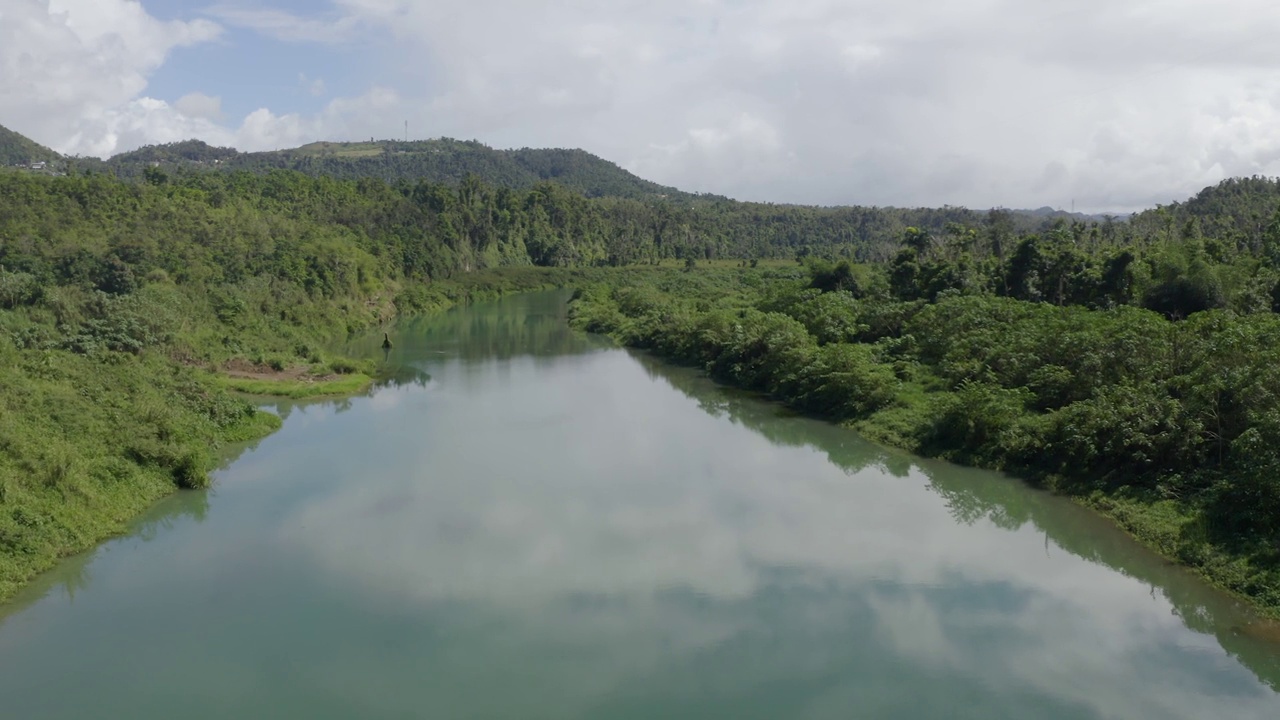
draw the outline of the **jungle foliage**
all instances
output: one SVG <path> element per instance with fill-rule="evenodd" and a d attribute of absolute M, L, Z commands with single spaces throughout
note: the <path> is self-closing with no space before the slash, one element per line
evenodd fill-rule
<path fill-rule="evenodd" d="M 938 242 L 909 230 L 897 259 L 887 265 L 860 266 L 843 261 L 812 261 L 786 269 L 702 269 L 647 281 L 623 280 L 586 287 L 577 295 L 571 315 L 576 326 L 705 370 L 727 383 L 767 394 L 801 411 L 853 425 L 870 437 L 924 454 L 1013 473 L 1091 504 L 1110 514 L 1148 544 L 1274 612 L 1280 608 L 1280 318 L 1270 307 L 1276 277 L 1270 263 L 1243 246 L 1214 257 L 1200 237 L 1122 248 L 1083 248 L 1068 236 L 1023 237 L 1002 257 L 970 245 L 973 236 L 958 232 Z"/>
<path fill-rule="evenodd" d="M 423 184 L 406 193 L 374 181 L 346 182 L 290 174 L 202 174 L 176 183 L 156 172 L 144 183 L 126 183 L 107 176 L 54 177 L 24 172 L 0 172 L 0 600 L 10 595 L 33 574 L 115 532 L 160 496 L 180 488 L 204 488 L 223 446 L 264 436 L 280 422 L 227 388 L 299 396 L 367 386 L 370 368 L 335 357 L 327 348 L 348 334 L 388 323 L 398 313 L 431 312 L 468 299 L 571 282 L 570 272 L 533 268 L 529 247 L 576 260 L 600 248 L 576 244 L 567 207 L 550 205 L 546 195 L 518 196 L 467 184 L 457 189 Z M 218 371 L 232 366 L 300 372 L 333 379 L 323 385 L 229 380 Z M 502 275 L 472 269 L 517 264 Z"/>

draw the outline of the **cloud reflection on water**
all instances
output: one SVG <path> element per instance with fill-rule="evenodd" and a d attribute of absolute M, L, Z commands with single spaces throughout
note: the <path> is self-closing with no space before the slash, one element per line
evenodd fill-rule
<path fill-rule="evenodd" d="M 690 664 L 755 662 L 761 681 L 798 682 L 780 657 L 724 656 L 719 649 L 776 635 L 783 646 L 809 635 L 806 649 L 839 664 L 893 660 L 898 687 L 933 680 L 986 689 L 951 716 L 987 716 L 1024 695 L 1066 717 L 1205 717 L 1230 705 L 1236 717 L 1272 717 L 1278 699 L 1207 637 L 1188 632 L 1167 601 L 1137 580 L 1063 551 L 1026 520 L 1029 505 L 1062 504 L 987 473 L 933 465 L 929 478 L 918 465 L 899 478 L 884 470 L 900 459 L 821 422 L 779 416 L 773 407 L 742 400 L 734 412 L 702 413 L 697 404 L 724 403 L 731 393 L 699 398 L 671 392 L 667 379 L 619 350 L 547 365 L 527 359 L 472 363 L 454 360 L 431 369 L 439 381 L 429 412 L 364 404 L 357 422 L 377 436 L 369 441 L 384 452 L 377 477 L 342 485 L 297 506 L 279 527 L 279 540 L 373 601 L 411 613 L 455 605 L 475 605 L 513 622 L 511 644 L 568 643 L 585 658 L 616 661 L 619 647 L 628 647 L 627 667 L 593 669 L 598 692 L 624 696 L 638 682 L 671 683 L 665 669 Z M 935 485 L 945 472 L 953 485 L 972 481 L 1010 502 L 957 509 L 957 495 Z M 858 620 L 848 627 L 832 624 L 828 615 L 853 612 Z M 786 606 L 785 616 L 771 617 L 769 603 Z M 820 646 L 832 643 L 861 645 L 856 651 Z M 587 613 L 581 603 L 593 597 L 599 604 Z M 748 687 L 749 672 L 734 687 Z"/>

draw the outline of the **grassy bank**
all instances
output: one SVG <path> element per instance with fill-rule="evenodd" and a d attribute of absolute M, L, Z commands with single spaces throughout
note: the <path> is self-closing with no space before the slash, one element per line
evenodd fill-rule
<path fill-rule="evenodd" d="M 263 437 L 279 427 L 279 418 L 229 396 L 207 381 L 203 373 L 177 364 L 157 354 L 115 355 L 95 359 L 64 352 L 21 353 L 0 339 L 0 461 L 0 599 L 10 597 L 27 579 L 52 566 L 58 558 L 87 549 L 102 539 L 124 531 L 128 522 L 158 499 L 178 489 L 204 487 L 224 445 Z"/>
<path fill-rule="evenodd" d="M 300 379 L 258 379 L 215 376 L 217 383 L 228 390 L 251 395 L 277 397 L 298 400 L 359 394 L 370 388 L 374 382 L 374 377 L 361 373 L 334 378 Z"/>
<path fill-rule="evenodd" d="M 1148 546 L 1274 615 L 1280 614 L 1280 406 L 1280 317 L 1203 312 L 1179 324 L 1137 307 L 1103 311 L 957 293 L 932 301 L 899 301 L 885 294 L 818 289 L 822 272 L 793 267 L 765 269 L 707 269 L 599 284 L 579 292 L 572 309 L 573 324 L 678 362 L 704 368 L 719 381 L 764 393 L 800 411 L 851 426 L 872 439 L 925 455 L 1007 472 L 1075 498 L 1110 517 Z"/>

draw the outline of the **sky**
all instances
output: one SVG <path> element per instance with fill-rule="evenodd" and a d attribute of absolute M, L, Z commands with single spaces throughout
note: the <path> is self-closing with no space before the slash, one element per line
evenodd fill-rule
<path fill-rule="evenodd" d="M 64 153 L 99 156 L 192 137 L 249 151 L 292 147 L 314 141 L 403 137 L 455 137 L 502 147 L 581 147 L 659 183 L 748 200 L 831 205 L 1037 207 L 1122 212 L 1179 200 L 1229 176 L 1280 174 L 1280 5 L 1268 0 L 405 0 L 0 0 L 0 123 Z"/>

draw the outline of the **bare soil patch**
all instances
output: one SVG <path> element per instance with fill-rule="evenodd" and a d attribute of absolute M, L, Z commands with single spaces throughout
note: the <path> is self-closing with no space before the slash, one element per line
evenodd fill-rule
<path fill-rule="evenodd" d="M 265 364 L 255 364 L 243 359 L 233 359 L 223 364 L 221 373 L 232 378 L 254 380 L 309 382 L 330 382 L 338 379 L 342 376 L 333 373 L 319 374 L 313 374 L 307 366 L 294 366 L 279 370 Z"/>

